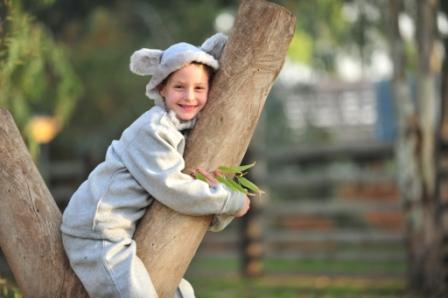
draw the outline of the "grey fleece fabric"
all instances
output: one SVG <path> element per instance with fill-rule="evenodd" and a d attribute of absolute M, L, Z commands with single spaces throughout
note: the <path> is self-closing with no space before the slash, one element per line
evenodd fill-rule
<path fill-rule="evenodd" d="M 123 132 L 120 139 L 112 142 L 107 151 L 105 161 L 98 165 L 74 194 L 64 212 L 61 228 L 63 233 L 76 237 L 116 241 L 134 236 L 136 222 L 144 215 L 146 209 L 155 198 L 165 205 L 181 213 L 191 215 L 206 215 L 215 214 L 210 230 L 216 231 L 224 228 L 243 205 L 243 194 L 231 191 L 223 185 L 213 187 L 182 172 L 185 165 L 183 157 L 185 145 L 185 137 L 178 129 L 187 128 L 193 123 L 180 123 L 173 114 L 167 112 L 163 107 L 155 106 L 142 115 Z"/>

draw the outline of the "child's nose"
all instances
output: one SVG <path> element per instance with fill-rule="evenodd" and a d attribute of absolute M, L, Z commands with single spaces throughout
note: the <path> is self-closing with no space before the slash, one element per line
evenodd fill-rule
<path fill-rule="evenodd" d="M 194 98 L 194 89 L 187 89 L 185 97 L 186 100 L 193 100 Z"/>

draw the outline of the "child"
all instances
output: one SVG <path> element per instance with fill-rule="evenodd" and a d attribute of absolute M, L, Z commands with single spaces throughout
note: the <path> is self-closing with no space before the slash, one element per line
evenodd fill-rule
<path fill-rule="evenodd" d="M 210 230 L 222 230 L 234 216 L 243 216 L 249 208 L 249 201 L 246 195 L 235 192 L 216 182 L 210 174 L 200 169 L 209 179 L 209 184 L 182 173 L 184 166 L 183 154 L 186 134 L 195 124 L 198 114 L 207 102 L 209 85 L 212 74 L 218 67 L 218 60 L 227 39 L 222 33 L 208 38 L 200 48 L 187 43 L 176 43 L 164 51 L 144 49 L 137 51 L 132 55 L 130 67 L 133 72 L 140 75 L 152 75 L 146 90 L 147 96 L 155 100 L 156 105 L 141 116 L 123 132 L 119 140 L 114 140 L 107 150 L 105 161 L 98 165 L 74 194 L 64 212 L 61 228 L 64 247 L 72 267 L 91 297 L 158 297 L 146 268 L 136 254 L 136 244 L 132 238 L 138 221 L 144 214 L 147 207 L 156 199 L 165 205 L 181 213 L 192 215 L 215 215 Z M 174 297 L 194 297 L 193 288 L 183 278 Z"/>

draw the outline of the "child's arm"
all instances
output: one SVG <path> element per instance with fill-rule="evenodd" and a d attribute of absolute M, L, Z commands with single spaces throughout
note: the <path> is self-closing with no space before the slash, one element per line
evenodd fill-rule
<path fill-rule="evenodd" d="M 236 217 L 241 217 L 245 215 L 249 209 L 250 207 L 250 202 L 249 198 L 245 195 L 243 206 L 236 215 L 234 215 L 218 214 L 214 215 L 213 219 L 209 228 L 209 230 L 213 232 L 217 232 L 222 230 L 227 226 L 228 226 L 235 216 Z"/>
<path fill-rule="evenodd" d="M 202 215 L 217 214 L 236 215 L 244 206 L 245 194 L 231 191 L 220 183 L 215 187 L 211 187 L 205 182 L 195 179 L 189 175 L 181 173 L 185 166 L 183 156 L 175 149 L 179 145 L 178 134 L 173 134 L 171 129 L 162 125 L 152 130 L 144 127 L 139 130 L 131 142 L 122 150 L 117 150 L 123 163 L 139 184 L 158 200 L 165 205 L 181 213 L 192 215 Z"/>
<path fill-rule="evenodd" d="M 250 199 L 246 196 L 244 200 L 243 206 L 238 213 L 233 216 L 229 215 L 222 214 L 218 214 L 214 215 L 210 226 L 208 231 L 217 232 L 221 231 L 230 224 L 234 217 L 240 217 L 246 214 L 249 209 L 250 205 Z M 214 176 L 215 175 L 200 167 L 199 167 L 194 171 L 202 174 L 208 184 L 213 187 L 218 185 L 219 183 Z"/>

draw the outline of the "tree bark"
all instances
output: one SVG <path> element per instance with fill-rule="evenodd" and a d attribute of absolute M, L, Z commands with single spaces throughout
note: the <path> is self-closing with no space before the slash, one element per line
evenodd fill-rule
<path fill-rule="evenodd" d="M 446 271 L 443 265 L 443 231 L 440 221 L 440 203 L 437 186 L 438 182 L 438 162 L 435 161 L 440 157 L 438 153 L 438 141 L 436 137 L 439 130 L 441 110 L 441 98 L 436 89 L 438 75 L 441 63 L 436 51 L 436 23 L 438 4 L 437 0 L 417 1 L 417 34 L 418 54 L 417 101 L 419 105 L 421 129 L 421 154 L 420 159 L 424 190 L 421 200 L 423 210 L 422 215 L 423 235 L 419 250 L 423 253 L 419 254 L 420 260 L 415 261 L 423 275 L 422 288 L 432 296 L 442 297 L 447 296 L 446 277 Z"/>
<path fill-rule="evenodd" d="M 437 163 L 438 167 L 438 173 L 436 191 L 439 200 L 438 204 L 439 216 L 437 224 L 440 224 L 441 236 L 442 239 L 441 244 L 442 249 L 448 247 L 448 176 L 445 174 L 448 172 L 448 168 L 446 162 L 447 158 L 448 146 L 448 36 L 443 37 L 444 50 L 443 63 L 441 73 L 441 113 L 438 126 L 439 152 Z M 444 281 L 444 290 L 445 296 L 448 296 L 448 249 L 443 249 L 441 252 L 441 266 L 443 267 Z M 448 15 L 448 2 L 441 0 L 440 5 L 441 11 Z"/>
<path fill-rule="evenodd" d="M 431 296 L 446 297 L 446 271 L 443 260 L 443 236 L 440 219 L 440 203 L 439 199 L 440 189 L 438 182 L 438 142 L 436 138 L 437 134 L 441 108 L 440 98 L 436 91 L 436 78 L 439 67 L 434 45 L 436 40 L 435 33 L 435 24 L 438 1 L 432 0 L 416 1 L 417 15 L 417 51 L 418 55 L 417 80 L 417 105 L 413 102 L 405 74 L 404 47 L 398 28 L 398 17 L 403 4 L 403 0 L 394 0 L 389 2 L 393 23 L 392 30 L 391 43 L 394 65 L 394 95 L 396 103 L 398 126 L 397 148 L 396 152 L 400 186 L 400 191 L 402 195 L 408 223 L 407 230 L 409 261 L 409 286 L 419 291 L 425 291 Z"/>
<path fill-rule="evenodd" d="M 21 137 L 20 133 L 8 111 L 0 108 L 0 245 L 10 268 L 22 292 L 25 297 L 87 297 L 81 284 L 70 268 L 62 247 L 59 229 L 61 218 L 60 212 L 56 204 L 34 164 Z"/>
<path fill-rule="evenodd" d="M 389 0 L 390 23 L 390 31 L 389 39 L 390 43 L 392 60 L 394 64 L 393 87 L 393 94 L 395 107 L 397 118 L 397 137 L 395 147 L 395 152 L 398 169 L 398 183 L 407 220 L 407 239 L 409 271 L 409 285 L 418 285 L 422 279 L 422 273 L 416 261 L 421 253 L 419 246 L 422 241 L 422 211 L 420 201 L 423 194 L 423 179 L 421 175 L 420 166 L 421 129 L 419 124 L 416 106 L 412 98 L 405 71 L 406 63 L 404 52 L 404 43 L 399 32 L 398 18 L 403 9 L 403 0 Z"/>
<path fill-rule="evenodd" d="M 185 156 L 187 170 L 200 166 L 212 170 L 221 165 L 239 165 L 248 146 L 263 107 L 266 98 L 275 78 L 283 65 L 289 43 L 293 35 L 295 26 L 295 18 L 289 11 L 275 4 L 260 0 L 248 0 L 241 3 L 234 26 L 220 61 L 221 67 L 214 79 L 208 102 L 197 124 L 188 140 Z M 172 297 L 177 285 L 184 274 L 209 226 L 212 217 L 193 217 L 179 214 L 156 202 L 147 212 L 137 229 L 136 236 L 138 254 L 146 265 L 160 297 Z"/>

